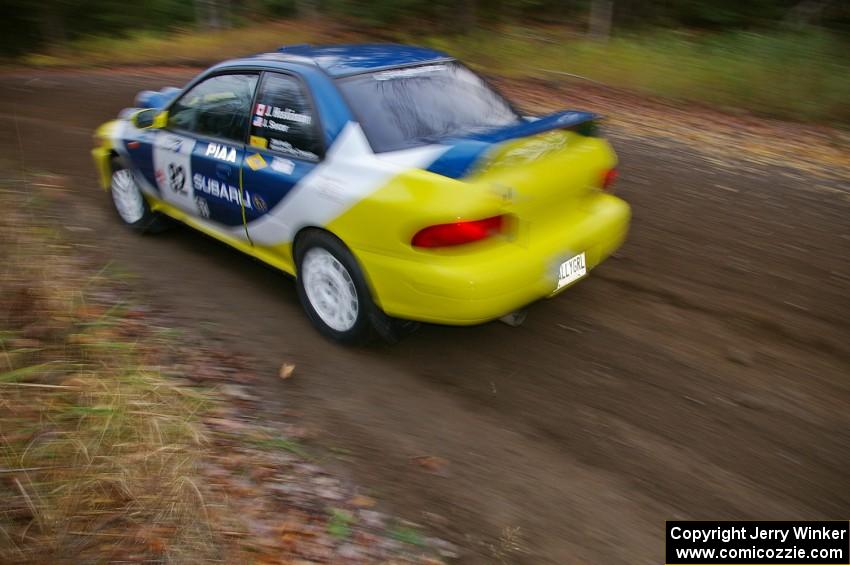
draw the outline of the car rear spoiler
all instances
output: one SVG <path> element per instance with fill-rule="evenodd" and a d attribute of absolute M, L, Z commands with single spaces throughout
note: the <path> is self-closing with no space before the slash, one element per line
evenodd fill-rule
<path fill-rule="evenodd" d="M 594 135 L 596 130 L 594 122 L 602 117 L 598 114 L 578 111 L 563 111 L 536 118 L 526 118 L 518 124 L 471 134 L 458 138 L 441 140 L 442 144 L 452 146 L 427 167 L 428 171 L 454 178 L 460 178 L 466 175 L 493 145 L 506 141 L 535 135 L 555 130 L 573 130 L 583 135 Z"/>
<path fill-rule="evenodd" d="M 561 111 L 538 118 L 525 118 L 525 121 L 515 125 L 474 135 L 468 136 L 467 139 L 472 139 L 494 143 L 538 134 L 553 130 L 562 129 L 575 130 L 583 134 L 590 134 L 593 122 L 598 121 L 602 117 L 595 113 L 579 111 Z"/>

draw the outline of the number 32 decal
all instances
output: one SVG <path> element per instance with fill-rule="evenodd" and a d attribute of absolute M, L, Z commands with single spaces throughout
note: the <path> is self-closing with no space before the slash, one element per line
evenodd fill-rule
<path fill-rule="evenodd" d="M 175 192 L 185 194 L 186 192 L 185 188 L 186 176 L 184 168 L 182 165 L 176 165 L 173 163 L 168 164 L 168 178 L 171 189 Z"/>

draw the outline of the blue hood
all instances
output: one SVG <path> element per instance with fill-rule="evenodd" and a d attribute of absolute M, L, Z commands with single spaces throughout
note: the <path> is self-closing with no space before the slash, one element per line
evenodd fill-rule
<path fill-rule="evenodd" d="M 492 146 L 505 141 L 534 135 L 558 129 L 571 129 L 599 118 L 598 114 L 576 111 L 563 111 L 548 115 L 538 119 L 527 119 L 514 125 L 471 133 L 466 135 L 444 139 L 439 143 L 452 146 L 428 167 L 428 171 L 452 178 L 460 178 L 467 174 Z"/>

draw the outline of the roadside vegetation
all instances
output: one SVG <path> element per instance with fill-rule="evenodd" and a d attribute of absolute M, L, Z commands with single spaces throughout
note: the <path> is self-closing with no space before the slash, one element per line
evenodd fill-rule
<path fill-rule="evenodd" d="M 145 322 L 114 296 L 104 271 L 89 273 L 80 268 L 55 230 L 35 214 L 38 204 L 32 193 L 10 192 L 7 185 L 0 195 L 0 298 L 0 489 L 0 562 L 56 561 L 73 554 L 84 560 L 169 557 L 210 556 L 216 549 L 199 484 L 198 462 L 205 435 L 198 421 L 209 402 L 203 393 L 170 384 L 146 358 L 161 342 L 139 343 Z"/>
<path fill-rule="evenodd" d="M 700 103 L 800 121 L 819 121 L 836 120 L 850 125 L 850 63 L 846 56 L 850 46 L 822 31 L 761 33 L 739 31 L 705 35 L 680 31 L 656 30 L 617 36 L 603 43 L 558 28 L 519 29 L 511 33 L 495 34 L 484 32 L 453 38 L 430 38 L 428 42 L 480 67 L 483 71 L 501 76 L 524 78 L 542 77 L 555 82 L 575 81 L 581 77 L 610 86 L 632 90 L 655 96 Z"/>
<path fill-rule="evenodd" d="M 654 96 L 721 107 L 797 121 L 837 122 L 850 125 L 850 65 L 845 54 L 850 50 L 850 41 L 825 30 L 770 32 L 735 31 L 704 33 L 658 29 L 622 33 L 602 42 L 568 27 L 502 25 L 496 28 L 480 28 L 466 34 L 415 35 L 404 31 L 381 31 L 381 39 L 420 44 L 445 50 L 487 74 L 513 78 L 541 77 L 553 82 L 570 83 L 590 81 Z M 137 32 L 121 37 L 88 37 L 71 42 L 58 51 L 27 54 L 17 60 L 35 67 L 141 65 L 206 65 L 226 58 L 277 49 L 280 45 L 306 42 L 323 43 L 375 40 L 370 31 L 344 27 L 326 20 L 299 21 L 287 20 L 222 30 L 180 30 L 168 33 Z"/>
<path fill-rule="evenodd" d="M 325 471 L 301 444 L 302 429 L 295 423 L 278 422 L 261 410 L 251 389 L 250 362 L 227 353 L 222 347 L 203 345 L 213 339 L 189 340 L 128 298 L 133 295 L 132 282 L 110 265 L 98 268 L 70 245 L 49 219 L 45 195 L 51 176 L 32 183 L 23 177 L 0 182 L 0 370 L 0 563 L 114 562 L 196 563 L 201 561 L 275 563 L 360 561 L 434 564 L 456 554 L 451 544 L 425 536 L 422 528 L 376 511 L 375 501 Z"/>

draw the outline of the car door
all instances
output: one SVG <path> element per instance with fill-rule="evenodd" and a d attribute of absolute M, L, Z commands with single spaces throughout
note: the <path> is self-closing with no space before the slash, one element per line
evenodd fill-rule
<path fill-rule="evenodd" d="M 296 75 L 276 72 L 264 72 L 251 117 L 250 134 L 243 167 L 243 181 L 251 206 L 245 209 L 249 235 L 254 239 L 256 235 L 260 243 L 276 239 L 281 232 L 274 225 L 284 220 L 270 213 L 283 202 L 296 185 L 316 167 L 322 156 L 324 149 L 316 112 L 306 84 Z M 261 232 L 257 221 L 261 218 L 266 218 Z"/>
<path fill-rule="evenodd" d="M 207 78 L 185 92 L 169 109 L 167 127 L 158 132 L 153 151 L 153 159 L 156 179 L 162 199 L 186 212 L 220 225 L 233 227 L 243 225 L 243 203 L 250 205 L 244 195 L 239 173 L 244 157 L 251 104 L 259 77 L 258 73 L 226 73 Z M 245 232 L 234 231 L 234 235 L 239 236 Z"/>

